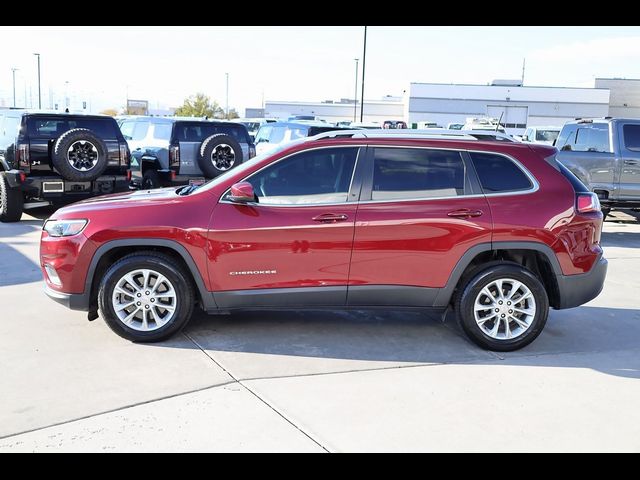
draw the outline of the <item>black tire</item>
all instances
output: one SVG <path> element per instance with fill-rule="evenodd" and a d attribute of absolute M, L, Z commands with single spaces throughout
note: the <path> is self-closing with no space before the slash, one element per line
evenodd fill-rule
<path fill-rule="evenodd" d="M 202 143 L 199 150 L 199 166 L 206 178 L 214 178 L 242 163 L 243 159 L 243 154 L 240 144 L 231 136 L 224 134 L 215 134 L 205 139 Z"/>
<path fill-rule="evenodd" d="M 0 222 L 16 222 L 20 220 L 22 215 L 24 198 L 21 189 L 17 188 L 10 188 L 5 172 L 0 172 Z"/>
<path fill-rule="evenodd" d="M 162 184 L 159 173 L 153 169 L 148 169 L 144 171 L 142 182 L 142 189 L 146 190 L 158 188 L 162 188 Z"/>
<path fill-rule="evenodd" d="M 607 217 L 610 213 L 611 212 L 611 208 L 601 208 L 601 210 L 603 214 L 603 221 L 606 220 Z"/>
<path fill-rule="evenodd" d="M 485 349 L 496 351 L 513 351 L 522 348 L 530 343 L 540 334 L 544 327 L 548 316 L 549 304 L 547 293 L 542 283 L 532 272 L 516 264 L 507 263 L 498 265 L 489 266 L 464 280 L 456 295 L 455 304 L 456 317 L 466 335 L 475 343 Z M 476 299 L 484 287 L 499 279 L 512 279 L 522 283 L 529 289 L 535 302 L 535 313 L 528 328 L 524 332 L 512 339 L 499 339 L 493 338 L 484 332 L 475 319 L 474 306 Z M 505 328 L 504 321 L 500 323 L 498 329 L 504 332 Z M 490 319 L 487 328 L 496 325 Z M 515 322 L 510 322 L 510 325 L 518 326 Z"/>
<path fill-rule="evenodd" d="M 136 342 L 154 342 L 161 341 L 170 337 L 182 329 L 192 316 L 195 296 L 193 284 L 189 275 L 178 262 L 168 255 L 155 252 L 138 252 L 126 256 L 119 260 L 108 269 L 101 281 L 98 296 L 98 303 L 100 314 L 113 332 L 126 339 Z M 140 331 L 125 325 L 118 316 L 111 301 L 114 290 L 120 279 L 128 273 L 140 269 L 148 269 L 162 274 L 171 283 L 176 294 L 174 315 L 165 325 L 150 331 Z"/>
<path fill-rule="evenodd" d="M 104 142 L 90 130 L 83 128 L 76 128 L 63 133 L 56 141 L 52 150 L 52 161 L 55 168 L 65 179 L 72 181 L 91 181 L 97 179 L 105 170 L 107 166 L 107 148 Z M 74 162 L 75 166 L 69 162 Z"/>

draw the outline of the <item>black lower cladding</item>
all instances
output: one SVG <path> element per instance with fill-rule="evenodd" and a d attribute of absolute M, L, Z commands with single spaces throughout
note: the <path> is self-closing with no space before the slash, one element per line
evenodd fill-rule
<path fill-rule="evenodd" d="M 71 294 L 56 291 L 45 285 L 45 292 L 48 297 L 68 308 L 72 310 L 87 311 L 89 310 L 90 302 L 90 298 L 89 294 Z"/>
<path fill-rule="evenodd" d="M 214 293 L 216 304 L 222 309 L 266 307 L 309 307 L 332 306 L 338 307 L 351 306 L 393 306 L 416 307 L 432 307 L 439 289 L 408 286 L 382 285 L 368 285 L 366 286 L 349 286 L 309 287 L 247 290 L 219 291 Z"/>
<path fill-rule="evenodd" d="M 576 307 L 584 304 L 598 296 L 603 288 L 608 266 L 608 261 L 601 256 L 589 272 L 583 274 L 573 275 L 556 275 L 560 297 L 560 304 L 558 309 L 563 309 Z"/>

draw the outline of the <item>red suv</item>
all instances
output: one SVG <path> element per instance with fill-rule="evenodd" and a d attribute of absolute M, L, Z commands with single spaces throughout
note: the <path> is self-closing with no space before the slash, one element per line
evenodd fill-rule
<path fill-rule="evenodd" d="M 396 132 L 326 132 L 257 157 L 199 187 L 187 186 L 98 197 L 63 208 L 44 224 L 41 241 L 41 262 L 48 296 L 70 308 L 87 311 L 91 320 L 100 314 L 116 334 L 134 341 L 156 341 L 168 338 L 186 325 L 196 305 L 210 313 L 240 309 L 343 307 L 413 307 L 445 310 L 452 306 L 465 333 L 483 348 L 501 351 L 517 350 L 534 340 L 546 324 L 549 306 L 558 309 L 578 306 L 599 295 L 608 269 L 599 244 L 603 219 L 597 197 L 555 159 L 555 148 L 528 144 L 480 140 L 458 132 L 424 135 Z"/>

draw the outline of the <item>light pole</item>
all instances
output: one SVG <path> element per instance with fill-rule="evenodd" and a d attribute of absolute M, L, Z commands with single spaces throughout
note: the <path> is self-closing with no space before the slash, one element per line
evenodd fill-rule
<path fill-rule="evenodd" d="M 38 53 L 34 53 L 35 56 L 37 56 L 38 79 L 38 108 L 41 109 L 41 79 L 40 58 L 40 54 Z"/>
<path fill-rule="evenodd" d="M 226 118 L 228 121 L 229 117 L 229 73 L 226 73 Z"/>
<path fill-rule="evenodd" d="M 355 60 L 355 85 L 354 106 L 354 122 L 356 121 L 357 111 L 358 86 L 358 66 L 359 60 L 357 57 Z"/>
<path fill-rule="evenodd" d="M 19 69 L 15 68 L 12 68 L 13 82 L 13 106 L 15 109 L 16 105 L 16 99 L 15 80 L 15 72 Z"/>
<path fill-rule="evenodd" d="M 366 51 L 367 31 L 367 25 L 364 28 L 364 37 L 363 60 L 363 70 L 362 79 L 361 98 L 360 121 L 363 122 L 364 96 L 365 74 Z"/>

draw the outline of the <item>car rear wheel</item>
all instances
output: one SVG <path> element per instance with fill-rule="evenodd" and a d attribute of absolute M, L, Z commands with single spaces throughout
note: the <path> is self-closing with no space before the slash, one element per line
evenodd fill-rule
<path fill-rule="evenodd" d="M 148 169 L 143 173 L 142 185 L 142 189 L 153 189 L 162 187 L 159 174 L 156 170 Z"/>
<path fill-rule="evenodd" d="M 101 281 L 98 297 L 99 310 L 107 325 L 119 336 L 135 342 L 153 342 L 167 339 L 184 327 L 192 315 L 194 300 L 194 291 L 192 283 L 182 267 L 170 256 L 154 252 L 140 252 L 124 257 L 109 268 Z"/>
<path fill-rule="evenodd" d="M 4 172 L 0 173 L 0 222 L 16 222 L 20 220 L 23 212 L 23 204 L 24 200 L 22 191 L 18 188 L 11 188 Z"/>
<path fill-rule="evenodd" d="M 541 332 L 546 322 L 549 308 L 548 297 L 544 287 L 540 281 L 532 272 L 518 265 L 506 264 L 489 267 L 472 276 L 461 288 L 456 296 L 455 307 L 458 320 L 462 328 L 469 338 L 483 348 L 496 351 L 511 351 L 519 349 L 531 343 Z"/>

